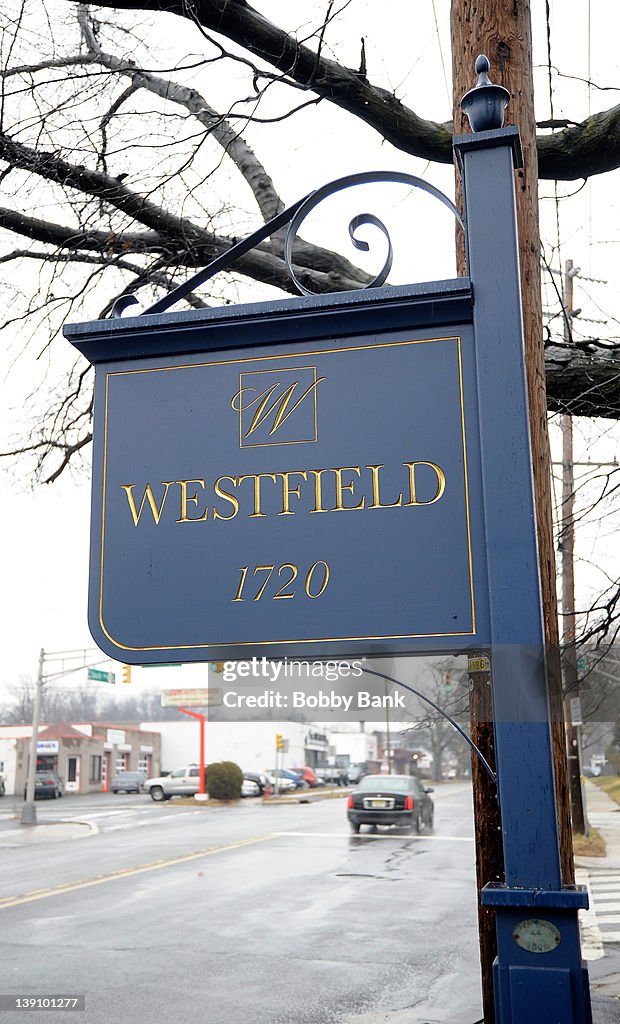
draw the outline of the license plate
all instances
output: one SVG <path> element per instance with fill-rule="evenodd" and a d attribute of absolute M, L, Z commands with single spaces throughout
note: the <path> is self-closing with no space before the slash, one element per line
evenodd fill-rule
<path fill-rule="evenodd" d="M 372 799 L 368 801 L 370 807 L 377 808 L 385 808 L 390 806 L 391 801 L 384 799 Z"/>

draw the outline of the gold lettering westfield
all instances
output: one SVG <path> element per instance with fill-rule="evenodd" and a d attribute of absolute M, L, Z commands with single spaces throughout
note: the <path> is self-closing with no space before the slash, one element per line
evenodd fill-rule
<path fill-rule="evenodd" d="M 389 475 L 384 464 L 376 464 L 237 475 L 220 475 L 209 485 L 206 476 L 141 484 L 133 483 L 121 485 L 127 501 L 131 521 L 136 528 L 144 521 L 159 526 L 164 520 L 179 523 L 201 523 L 209 521 L 230 521 L 238 516 L 254 519 L 272 515 L 283 516 L 363 510 L 420 508 L 431 506 L 442 499 L 447 487 L 446 477 L 442 469 L 432 461 L 417 460 L 400 463 Z"/>

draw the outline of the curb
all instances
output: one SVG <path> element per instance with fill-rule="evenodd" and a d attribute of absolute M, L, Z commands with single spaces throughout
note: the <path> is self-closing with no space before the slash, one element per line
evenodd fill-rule
<path fill-rule="evenodd" d="M 86 820 L 69 819 L 26 826 L 18 826 L 12 829 L 3 830 L 0 834 L 0 848 L 16 848 L 44 842 L 54 842 L 65 841 L 69 839 L 83 839 L 88 838 L 99 833 L 99 827 L 93 822 Z"/>

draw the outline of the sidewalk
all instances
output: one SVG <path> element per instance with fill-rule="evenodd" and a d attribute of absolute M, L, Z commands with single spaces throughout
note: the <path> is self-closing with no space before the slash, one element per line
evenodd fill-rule
<path fill-rule="evenodd" d="M 620 896 L 620 806 L 594 784 L 586 782 L 586 804 L 589 823 L 600 832 L 606 842 L 606 857 L 576 857 L 577 881 L 591 881 L 599 877 L 617 877 L 619 900 Z M 594 954 L 597 958 L 588 961 L 594 1024 L 617 1024 L 620 1019 L 620 943 L 603 941 L 598 954 Z M 586 935 L 588 927 L 584 928 L 584 953 L 588 957 Z M 601 934 L 604 941 L 605 932 Z"/>
<path fill-rule="evenodd" d="M 601 789 L 593 783 L 586 781 L 586 810 L 591 825 L 599 830 L 604 837 L 607 849 L 606 858 L 578 858 L 580 864 L 584 866 L 599 867 L 603 864 L 607 867 L 613 867 L 620 870 L 620 806 L 614 801 Z"/>

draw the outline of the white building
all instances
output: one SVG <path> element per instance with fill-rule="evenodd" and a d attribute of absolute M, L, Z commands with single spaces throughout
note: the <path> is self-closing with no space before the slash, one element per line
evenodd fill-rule
<path fill-rule="evenodd" d="M 281 735 L 288 744 L 288 750 L 278 755 L 278 766 L 283 768 L 308 766 L 313 767 L 340 752 L 335 750 L 330 729 L 310 723 L 260 721 L 238 722 L 208 721 L 205 726 L 205 763 L 230 759 L 246 771 L 261 771 L 273 769 L 276 765 L 276 735 Z M 185 721 L 142 722 L 139 727 L 145 731 L 159 733 L 161 737 L 161 768 L 166 771 L 199 761 L 200 745 L 199 721 Z"/>

